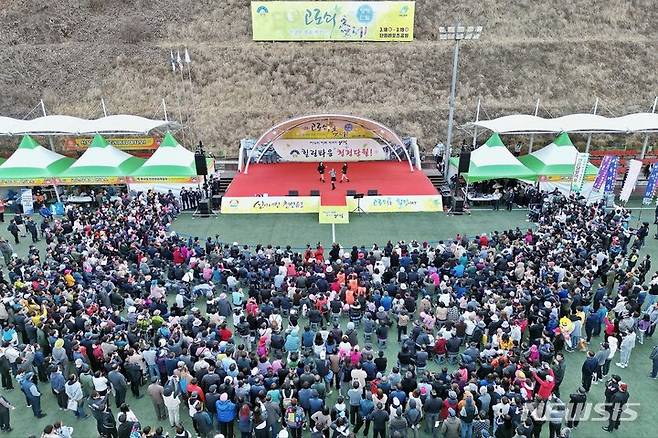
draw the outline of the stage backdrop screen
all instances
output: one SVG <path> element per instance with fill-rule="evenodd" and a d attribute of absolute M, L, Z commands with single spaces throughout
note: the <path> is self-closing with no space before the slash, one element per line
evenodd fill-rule
<path fill-rule="evenodd" d="M 258 41 L 413 41 L 415 1 L 251 1 L 253 40 Z"/>

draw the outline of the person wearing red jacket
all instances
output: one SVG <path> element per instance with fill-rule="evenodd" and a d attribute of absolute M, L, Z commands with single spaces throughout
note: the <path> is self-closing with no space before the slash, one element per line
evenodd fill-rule
<path fill-rule="evenodd" d="M 540 386 L 536 393 L 540 399 L 545 401 L 549 399 L 555 386 L 554 373 L 552 369 L 548 367 L 548 374 L 544 380 L 539 377 L 535 371 L 533 371 L 533 376 L 534 378 Z"/>

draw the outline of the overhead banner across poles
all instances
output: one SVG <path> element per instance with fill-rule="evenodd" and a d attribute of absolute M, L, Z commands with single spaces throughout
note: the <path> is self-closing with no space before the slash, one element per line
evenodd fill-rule
<path fill-rule="evenodd" d="M 258 41 L 413 41 L 415 1 L 251 1 L 253 40 Z"/>
<path fill-rule="evenodd" d="M 333 162 L 352 161 L 361 161 L 384 160 L 388 159 L 388 155 L 384 149 L 384 146 L 374 139 L 366 138 L 364 139 L 319 139 L 315 140 L 297 139 L 283 139 L 275 140 L 272 144 L 273 148 L 281 158 L 287 161 L 316 162 L 321 161 Z"/>

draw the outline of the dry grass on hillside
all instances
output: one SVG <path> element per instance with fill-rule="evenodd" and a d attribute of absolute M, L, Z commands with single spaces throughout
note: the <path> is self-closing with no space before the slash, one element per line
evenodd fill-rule
<path fill-rule="evenodd" d="M 465 23 L 480 23 L 486 26 L 482 41 L 463 44 L 457 118 L 460 123 L 473 119 L 477 97 L 483 99 L 483 117 L 493 117 L 514 112 L 531 112 L 538 96 L 542 99 L 542 106 L 555 115 L 590 109 L 597 95 L 614 114 L 648 109 L 658 82 L 658 44 L 655 28 L 658 12 L 653 1 L 603 2 L 592 0 L 534 2 L 522 0 L 510 5 L 498 0 L 451 2 L 417 1 L 416 42 L 389 44 L 363 43 L 252 43 L 247 0 L 198 1 L 150 0 L 104 2 L 100 0 L 65 0 L 54 3 L 43 0 L 10 0 L 0 14 L 0 91 L 0 115 L 22 115 L 43 97 L 50 111 L 92 117 L 101 115 L 100 98 L 104 96 L 110 112 L 153 115 L 164 96 L 172 118 L 182 113 L 190 129 L 184 134 L 188 143 L 201 137 L 216 150 L 235 154 L 240 137 L 256 136 L 272 124 L 293 115 L 333 111 L 366 115 L 387 123 L 402 134 L 416 136 L 425 148 L 445 136 L 451 63 L 451 45 L 436 41 L 436 27 L 460 16 Z M 194 90 L 179 98 L 180 76 L 173 78 L 168 61 L 169 49 L 186 45 L 192 49 Z"/>

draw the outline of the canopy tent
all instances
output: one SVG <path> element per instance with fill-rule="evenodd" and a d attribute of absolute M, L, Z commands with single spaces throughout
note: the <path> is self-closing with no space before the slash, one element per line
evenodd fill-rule
<path fill-rule="evenodd" d="M 519 161 L 536 174 L 536 178 L 559 176 L 560 177 L 572 177 L 578 152 L 573 145 L 567 133 L 563 132 L 555 138 L 553 142 L 543 148 L 526 155 L 520 157 Z M 597 174 L 598 169 L 589 162 L 585 172 L 585 177 Z"/>
<path fill-rule="evenodd" d="M 503 143 L 499 135 L 495 132 L 484 144 L 472 152 L 469 165 L 469 172 L 463 175 L 467 182 L 476 182 L 489 180 L 506 178 L 511 179 L 534 179 L 535 174 L 515 158 Z M 455 166 L 458 161 L 451 159 L 451 165 Z"/>
<path fill-rule="evenodd" d="M 67 170 L 60 174 L 58 182 L 62 184 L 110 184 L 123 183 L 123 178 L 137 170 L 143 164 L 145 160 L 131 155 L 114 147 L 104 138 L 98 133 L 92 141 L 89 147 L 78 160 L 70 166 Z"/>
<path fill-rule="evenodd" d="M 618 117 L 610 118 L 599 115 L 585 113 L 583 114 L 574 114 L 552 119 L 548 119 L 536 116 L 520 114 L 504 116 L 496 119 L 479 121 L 467 123 L 466 126 L 484 128 L 502 134 L 560 133 L 565 132 L 596 133 L 613 133 L 658 132 L 658 113 L 639 113 Z"/>
<path fill-rule="evenodd" d="M 129 176 L 133 177 L 192 177 L 196 176 L 195 158 L 194 153 L 180 145 L 170 132 L 167 132 L 164 137 L 158 148 L 148 160 L 138 169 Z"/>
<path fill-rule="evenodd" d="M 51 184 L 51 182 L 44 180 L 57 176 L 68 168 L 75 160 L 47 149 L 40 145 L 30 135 L 24 135 L 17 149 L 0 167 L 0 185 L 7 186 L 14 186 Z"/>
<path fill-rule="evenodd" d="M 42 135 L 125 134 L 145 134 L 155 129 L 172 129 L 181 126 L 177 123 L 165 120 L 157 120 L 131 115 L 113 115 L 93 120 L 88 120 L 70 116 L 58 115 L 51 115 L 29 120 L 16 119 L 0 116 L 0 135 L 19 135 L 23 134 Z"/>

